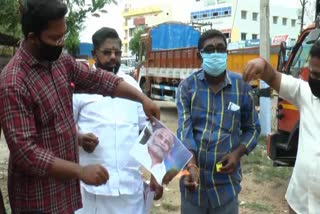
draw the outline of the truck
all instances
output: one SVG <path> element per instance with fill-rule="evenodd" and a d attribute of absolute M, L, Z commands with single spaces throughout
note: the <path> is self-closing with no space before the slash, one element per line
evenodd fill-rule
<path fill-rule="evenodd" d="M 277 125 L 277 130 L 269 135 L 267 139 L 267 155 L 273 162 L 273 166 L 279 166 L 290 167 L 294 166 L 298 147 L 299 131 L 300 122 L 299 117 L 299 112 L 296 106 L 284 99 L 278 97 L 276 113 Z M 306 27 L 299 35 L 296 43 L 290 51 L 290 56 L 286 59 L 287 51 L 286 43 L 284 41 L 281 46 L 278 57 L 278 70 L 283 73 L 308 81 L 309 73 L 308 63 L 310 50 L 312 46 L 320 37 L 320 0 L 316 0 L 316 7 L 315 22 Z"/>
<path fill-rule="evenodd" d="M 145 34 L 141 35 L 139 58 L 142 64 L 138 70 L 138 82 L 143 92 L 153 99 L 169 101 L 175 101 L 175 96 L 177 87 L 180 81 L 192 73 L 196 69 L 200 68 L 200 62 L 197 58 L 197 44 L 201 32 L 191 26 L 182 23 L 174 22 L 166 22 L 153 27 Z"/>
<path fill-rule="evenodd" d="M 144 93 L 154 100 L 169 101 L 175 102 L 176 96 L 176 91 L 179 83 L 193 72 L 201 68 L 201 63 L 198 57 L 198 51 L 197 47 L 199 38 L 201 34 L 200 30 L 190 25 L 177 22 L 165 22 L 149 29 L 149 31 L 141 36 L 140 45 L 140 49 L 138 58 L 141 63 L 138 69 L 136 76 L 140 86 Z M 259 57 L 259 47 L 246 48 L 236 49 L 228 51 L 228 55 L 227 68 L 232 71 L 237 72 L 241 74 L 248 60 Z M 278 53 L 280 48 L 279 44 L 271 47 L 270 52 L 270 61 L 273 66 L 276 67 L 278 62 Z M 255 88 L 259 86 L 259 81 L 254 81 L 250 84 Z"/>

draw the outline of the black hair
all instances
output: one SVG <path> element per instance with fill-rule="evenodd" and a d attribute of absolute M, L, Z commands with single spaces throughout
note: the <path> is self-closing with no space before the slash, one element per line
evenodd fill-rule
<path fill-rule="evenodd" d="M 122 43 L 120 38 L 118 34 L 115 29 L 106 27 L 103 27 L 94 33 L 92 37 L 92 41 L 94 49 L 98 49 L 105 41 L 107 39 L 118 39 L 120 44 L 120 47 L 122 47 Z"/>
<path fill-rule="evenodd" d="M 26 38 L 30 32 L 34 32 L 38 36 L 42 31 L 46 30 L 48 26 L 48 22 L 51 21 L 63 18 L 67 14 L 68 10 L 66 4 L 61 0 L 22 0 L 20 7 L 21 19 L 22 31 L 25 37 Z"/>
<path fill-rule="evenodd" d="M 221 32 L 217 30 L 213 29 L 210 30 L 206 31 L 200 36 L 200 37 L 198 41 L 198 50 L 201 50 L 203 47 L 204 42 L 208 39 L 215 38 L 215 37 L 219 37 L 223 39 L 225 43 L 225 44 L 227 48 L 227 41 L 225 35 Z"/>
<path fill-rule="evenodd" d="M 310 50 L 310 57 L 313 58 L 311 57 L 316 57 L 320 59 L 320 40 L 317 40 L 313 45 Z"/>

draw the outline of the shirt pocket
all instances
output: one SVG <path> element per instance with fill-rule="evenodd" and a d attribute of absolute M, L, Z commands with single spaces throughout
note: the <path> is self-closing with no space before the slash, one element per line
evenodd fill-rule
<path fill-rule="evenodd" d="M 219 125 L 222 130 L 223 128 L 223 130 L 231 133 L 235 128 L 239 126 L 240 111 L 239 110 L 237 111 L 225 110 L 221 112 L 221 116 L 220 125 Z"/>

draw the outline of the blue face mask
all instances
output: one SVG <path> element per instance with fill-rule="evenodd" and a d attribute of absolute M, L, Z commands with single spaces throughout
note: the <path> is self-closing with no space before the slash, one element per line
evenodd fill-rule
<path fill-rule="evenodd" d="M 201 53 L 202 59 L 203 59 L 202 66 L 203 70 L 209 75 L 215 77 L 219 76 L 220 75 L 226 70 L 227 62 L 227 53 Z"/>

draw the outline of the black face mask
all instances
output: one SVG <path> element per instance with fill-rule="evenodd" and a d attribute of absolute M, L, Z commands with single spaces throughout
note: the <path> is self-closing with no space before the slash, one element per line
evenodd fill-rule
<path fill-rule="evenodd" d="M 41 43 L 39 47 L 39 56 L 41 60 L 52 62 L 57 60 L 60 56 L 62 52 L 63 48 L 62 46 L 56 46 L 50 45 L 46 43 L 41 40 L 40 41 Z"/>
<path fill-rule="evenodd" d="M 114 72 L 112 73 L 117 74 L 117 71 L 118 73 L 120 67 L 120 63 L 116 63 L 116 66 L 112 65 L 113 63 L 108 62 L 108 63 L 103 64 L 97 61 L 96 66 L 97 68 L 101 68 L 101 69 L 109 71 L 110 72 Z"/>
<path fill-rule="evenodd" d="M 317 96 L 315 97 L 320 98 L 320 80 L 312 78 L 309 75 L 309 82 L 308 80 L 310 88 L 314 96 Z"/>

